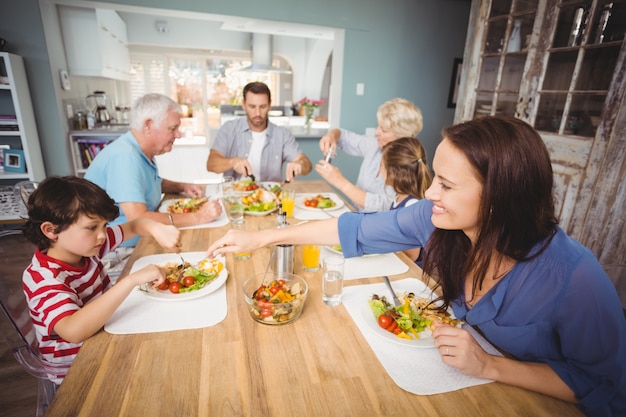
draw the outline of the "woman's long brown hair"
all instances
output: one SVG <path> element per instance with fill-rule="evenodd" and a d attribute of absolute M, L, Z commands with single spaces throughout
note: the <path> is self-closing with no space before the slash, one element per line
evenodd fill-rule
<path fill-rule="evenodd" d="M 549 241 L 538 251 L 531 253 L 533 246 L 553 235 L 558 223 L 554 214 L 553 185 L 553 175 L 548 151 L 539 134 L 527 123 L 513 117 L 485 117 L 453 126 L 443 130 L 442 137 L 465 155 L 483 187 L 478 215 L 479 233 L 474 245 L 462 231 L 435 229 L 426 246 L 424 262 L 424 272 L 437 277 L 443 293 L 443 301 L 446 306 L 463 294 L 465 278 L 471 274 L 474 288 L 481 288 L 491 262 L 497 267 L 505 256 L 520 262 L 531 259 L 543 251 Z"/>

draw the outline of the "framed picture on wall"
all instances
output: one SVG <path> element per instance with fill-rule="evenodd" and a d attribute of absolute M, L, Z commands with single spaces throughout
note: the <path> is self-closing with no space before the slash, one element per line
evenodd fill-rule
<path fill-rule="evenodd" d="M 4 170 L 4 151 L 10 149 L 10 146 L 6 144 L 0 144 L 0 171 Z"/>
<path fill-rule="evenodd" d="M 24 158 L 24 154 L 23 150 L 13 149 L 5 149 L 3 153 L 4 165 L 4 169 L 8 172 L 13 172 L 26 173 L 26 168 Z"/>
<path fill-rule="evenodd" d="M 453 63 L 452 74 L 447 107 L 452 108 L 456 107 L 458 95 L 460 84 L 462 64 L 462 58 L 455 58 Z"/>

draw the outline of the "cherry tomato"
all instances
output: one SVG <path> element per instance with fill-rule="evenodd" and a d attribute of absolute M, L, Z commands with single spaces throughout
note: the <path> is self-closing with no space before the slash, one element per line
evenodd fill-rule
<path fill-rule="evenodd" d="M 389 327 L 394 320 L 389 316 L 385 314 L 381 314 L 378 318 L 378 323 L 381 328 L 386 329 Z"/>
<path fill-rule="evenodd" d="M 185 276 L 182 281 L 182 282 L 185 287 L 189 287 L 193 285 L 195 282 L 195 280 L 193 276 Z"/>
<path fill-rule="evenodd" d="M 275 305 L 273 303 L 265 301 L 266 300 L 258 300 L 257 302 L 257 306 L 262 309 L 270 309 Z"/>
<path fill-rule="evenodd" d="M 397 335 L 403 332 L 403 331 L 400 327 L 396 327 L 393 331 L 394 334 Z"/>
<path fill-rule="evenodd" d="M 394 332 L 398 326 L 395 320 L 393 320 L 391 324 L 386 330 L 391 331 L 389 332 Z"/>
<path fill-rule="evenodd" d="M 261 314 L 262 317 L 267 317 L 272 316 L 272 311 L 269 309 L 263 309 L 260 314 Z"/>
<path fill-rule="evenodd" d="M 255 183 L 251 185 L 253 190 L 255 190 L 259 188 L 259 186 Z"/>
<path fill-rule="evenodd" d="M 191 209 L 189 208 L 183 208 L 183 213 L 190 213 L 191 211 Z"/>
<path fill-rule="evenodd" d="M 272 295 L 275 295 L 280 290 L 279 287 L 275 286 L 272 286 L 269 290 Z"/>
<path fill-rule="evenodd" d="M 283 287 L 285 284 L 285 280 L 281 279 L 280 278 L 277 282 L 277 283 L 279 287 Z"/>
<path fill-rule="evenodd" d="M 166 278 L 161 284 L 157 286 L 157 289 L 162 290 L 167 290 L 169 287 L 169 282 Z"/>
<path fill-rule="evenodd" d="M 170 292 L 175 293 L 179 293 L 182 286 L 181 283 L 174 281 L 169 284 L 169 288 Z"/>

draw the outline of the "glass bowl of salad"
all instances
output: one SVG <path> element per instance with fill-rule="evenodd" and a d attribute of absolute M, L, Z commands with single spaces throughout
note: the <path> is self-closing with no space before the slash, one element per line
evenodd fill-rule
<path fill-rule="evenodd" d="M 295 274 L 279 274 L 269 271 L 269 272 L 256 275 L 246 280 L 243 284 L 244 297 L 251 317 L 256 321 L 264 324 L 277 325 L 289 323 L 295 320 L 301 315 L 308 292 L 308 285 L 305 279 Z"/>

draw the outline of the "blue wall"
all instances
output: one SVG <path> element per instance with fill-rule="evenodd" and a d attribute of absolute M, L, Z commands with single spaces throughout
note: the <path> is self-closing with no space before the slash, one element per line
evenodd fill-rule
<path fill-rule="evenodd" d="M 345 48 L 341 113 L 341 127 L 361 133 L 368 127 L 376 127 L 376 110 L 381 103 L 393 97 L 403 97 L 417 103 L 424 115 L 424 129 L 420 137 L 426 148 L 430 160 L 440 137 L 440 130 L 453 122 L 454 112 L 446 107 L 453 62 L 454 57 L 462 57 L 470 8 L 470 0 L 317 0 L 313 1 L 277 0 L 272 2 L 253 0 L 216 0 L 210 1 L 188 0 L 128 0 L 116 1 L 100 0 L 105 3 L 241 16 L 335 27 L 345 29 Z M 14 2 L 0 14 L 0 36 L 9 42 L 9 51 L 24 56 L 48 175 L 70 173 L 67 141 L 53 87 L 53 77 L 58 76 L 50 70 L 41 16 L 37 0 L 22 0 Z M 356 82 L 365 83 L 365 95 L 357 96 L 355 90 Z M 348 158 L 345 163 L 359 165 L 360 161 Z"/>

